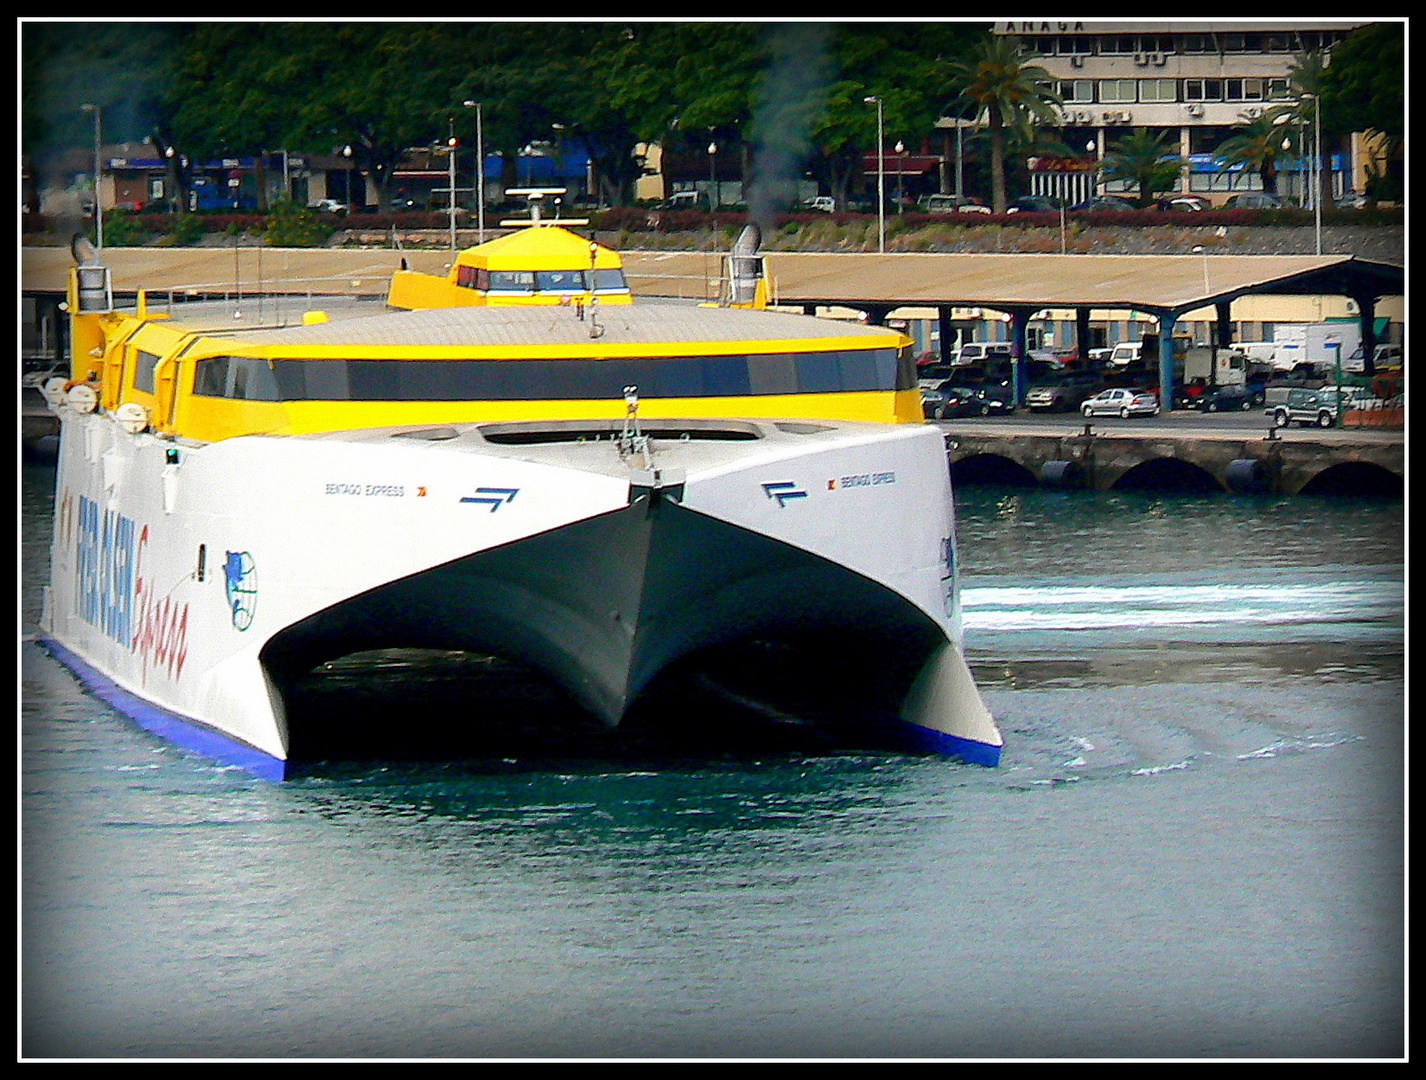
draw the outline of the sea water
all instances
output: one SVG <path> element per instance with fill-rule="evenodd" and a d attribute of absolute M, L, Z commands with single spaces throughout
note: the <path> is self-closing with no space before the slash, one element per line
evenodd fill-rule
<path fill-rule="evenodd" d="M 155 739 L 91 697 L 33 642 L 46 566 L 54 470 L 25 466 L 21 504 L 20 1041 L 24 1058 L 695 1058 L 1398 1057 L 1404 1054 L 1405 512 L 1400 502 L 965 489 L 957 493 L 967 655 L 1007 741 L 999 769 L 852 745 L 719 746 L 700 757 L 541 755 L 538 745 L 460 764 L 372 761 L 331 766 L 283 783 L 262 782 Z M 375 673 L 395 723 L 424 708 L 461 707 L 418 695 L 421 668 L 396 662 Z"/>

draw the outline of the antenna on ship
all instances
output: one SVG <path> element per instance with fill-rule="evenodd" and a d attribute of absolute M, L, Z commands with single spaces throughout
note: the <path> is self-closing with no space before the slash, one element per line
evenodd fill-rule
<path fill-rule="evenodd" d="M 639 402 L 637 385 L 627 385 L 623 392 L 626 403 L 626 413 L 622 429 L 617 442 L 618 451 L 621 458 L 626 458 L 634 454 L 641 454 L 644 460 L 645 468 L 652 468 L 652 459 L 649 443 L 649 438 L 641 433 L 638 422 L 638 410 Z"/>
<path fill-rule="evenodd" d="M 538 227 L 543 225 L 540 212 L 542 203 L 546 196 L 560 196 L 566 193 L 567 188 L 527 188 L 525 189 L 506 189 L 507 196 L 525 197 L 530 209 L 530 217 L 525 219 L 504 219 L 499 224 L 504 227 Z M 557 219 L 553 222 L 562 226 L 585 225 L 589 224 L 589 219 Z"/>

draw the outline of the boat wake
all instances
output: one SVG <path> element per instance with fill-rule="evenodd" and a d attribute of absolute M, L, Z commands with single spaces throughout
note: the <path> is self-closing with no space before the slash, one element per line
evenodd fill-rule
<path fill-rule="evenodd" d="M 968 584 L 961 595 L 968 645 L 1009 648 L 1011 637 L 1021 642 L 1037 634 L 1053 633 L 1061 643 L 1070 635 L 1082 645 L 1107 645 L 1152 636 L 1162 640 L 1235 642 L 1298 640 L 1366 634 L 1399 638 L 1404 633 L 1404 590 L 1399 570 L 1376 576 L 1360 572 L 1349 578 L 1307 571 L 1293 579 L 1233 582 L 1129 580 L 1110 585 L 1081 582 Z"/>

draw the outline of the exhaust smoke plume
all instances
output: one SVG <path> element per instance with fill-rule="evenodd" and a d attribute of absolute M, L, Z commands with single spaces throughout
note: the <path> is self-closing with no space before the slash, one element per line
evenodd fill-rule
<path fill-rule="evenodd" d="M 802 168 L 811 148 L 811 133 L 814 122 L 821 114 L 833 73 L 830 51 L 831 28 L 824 24 L 778 24 L 769 28 L 765 49 L 772 60 L 759 85 L 753 116 L 752 147 L 747 194 L 750 219 L 770 231 L 774 215 L 796 201 Z"/>

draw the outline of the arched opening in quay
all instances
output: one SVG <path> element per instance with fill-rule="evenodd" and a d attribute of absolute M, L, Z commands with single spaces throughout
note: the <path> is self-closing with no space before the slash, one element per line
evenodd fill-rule
<path fill-rule="evenodd" d="M 1112 485 L 1111 490 L 1120 491 L 1145 491 L 1199 494 L 1220 493 L 1224 491 L 1223 485 L 1209 472 L 1200 467 L 1178 459 L 1164 457 L 1146 461 L 1128 470 Z"/>
<path fill-rule="evenodd" d="M 1330 467 L 1317 474 L 1301 489 L 1300 494 L 1312 496 L 1347 497 L 1362 497 L 1386 499 L 1400 499 L 1404 497 L 1404 478 L 1378 465 L 1359 461 L 1342 463 Z"/>
<path fill-rule="evenodd" d="M 1031 471 L 1006 457 L 994 454 L 974 454 L 953 462 L 950 467 L 953 486 L 989 486 L 1030 488 L 1038 486 L 1038 481 Z"/>

